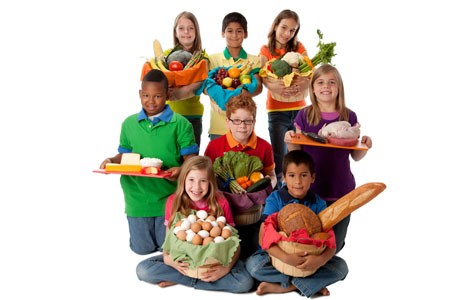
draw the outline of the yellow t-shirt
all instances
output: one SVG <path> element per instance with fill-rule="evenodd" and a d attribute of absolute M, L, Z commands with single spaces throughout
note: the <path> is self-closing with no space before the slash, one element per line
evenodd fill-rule
<path fill-rule="evenodd" d="M 232 66 L 238 61 L 239 61 L 237 65 L 241 63 L 242 64 L 248 61 L 253 63 L 253 68 L 260 68 L 261 64 L 258 56 L 249 54 L 242 48 L 238 58 L 234 58 L 229 54 L 227 47 L 223 52 L 210 55 L 209 58 L 209 68 L 210 70 L 214 69 L 218 67 L 227 67 Z M 210 106 L 211 107 L 210 114 L 210 123 L 209 134 L 224 135 L 228 130 L 226 122 L 226 112 L 224 111 L 210 98 L 211 101 Z"/>

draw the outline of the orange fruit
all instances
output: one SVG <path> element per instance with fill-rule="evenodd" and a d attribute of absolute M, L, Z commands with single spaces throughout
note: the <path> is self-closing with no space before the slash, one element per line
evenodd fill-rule
<path fill-rule="evenodd" d="M 249 180 L 253 183 L 255 183 L 264 178 L 264 175 L 260 172 L 254 172 L 250 175 Z"/>
<path fill-rule="evenodd" d="M 230 68 L 229 68 L 227 72 L 228 72 L 228 75 L 232 78 L 239 78 L 240 74 L 240 69 L 239 69 L 236 67 L 232 67 Z"/>

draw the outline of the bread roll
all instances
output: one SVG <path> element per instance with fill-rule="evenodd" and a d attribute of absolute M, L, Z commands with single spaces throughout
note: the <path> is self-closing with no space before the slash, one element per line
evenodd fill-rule
<path fill-rule="evenodd" d="M 285 206 L 279 211 L 277 216 L 278 224 L 279 229 L 286 233 L 288 236 L 294 231 L 303 228 L 307 230 L 310 236 L 318 232 L 322 232 L 322 226 L 320 221 L 317 215 L 308 207 L 304 205 L 295 203 L 292 203 Z"/>
<path fill-rule="evenodd" d="M 358 208 L 369 202 L 386 188 L 385 183 L 376 182 L 371 183 L 367 183 L 358 187 L 339 199 L 334 203 L 319 213 L 318 216 L 323 227 L 323 231 L 327 231 Z"/>

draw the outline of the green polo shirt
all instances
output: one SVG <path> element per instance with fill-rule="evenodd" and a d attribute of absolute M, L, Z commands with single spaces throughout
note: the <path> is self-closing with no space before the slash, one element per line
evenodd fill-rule
<path fill-rule="evenodd" d="M 183 160 L 182 156 L 192 154 L 198 154 L 199 148 L 195 142 L 194 135 L 191 123 L 185 118 L 179 114 L 173 112 L 167 104 L 162 115 L 150 121 L 143 110 L 140 113 L 129 116 L 122 124 L 120 139 L 119 153 L 126 153 L 131 152 L 140 154 L 142 158 L 147 157 L 158 158 L 163 161 L 163 168 L 168 168 L 182 165 Z M 164 210 L 167 197 L 176 191 L 176 182 L 164 179 L 122 175 L 120 180 L 125 200 L 125 212 L 127 216 L 134 217 L 147 217 L 164 216 Z"/>

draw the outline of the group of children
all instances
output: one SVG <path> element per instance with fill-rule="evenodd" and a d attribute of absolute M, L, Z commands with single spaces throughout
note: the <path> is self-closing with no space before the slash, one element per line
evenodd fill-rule
<path fill-rule="evenodd" d="M 176 213 L 188 214 L 192 210 L 205 210 L 215 215 L 223 215 L 231 226 L 235 224 L 229 202 L 219 190 L 212 165 L 215 159 L 230 151 L 239 151 L 259 157 L 263 164 L 262 173 L 271 179 L 272 192 L 266 200 L 258 227 L 252 231 L 261 244 L 265 218 L 290 203 L 300 203 L 308 206 L 317 213 L 356 187 L 348 158 L 360 160 L 368 151 L 323 148 L 291 144 L 292 135 L 303 131 L 316 133 L 323 124 L 343 120 L 354 124 L 358 122 L 356 114 L 345 106 L 342 77 L 333 65 L 324 65 L 317 68 L 310 79 L 299 77 L 293 86 L 286 88 L 256 76 L 259 85 L 252 94 L 245 90 L 225 103 L 225 111 L 211 111 L 213 119 L 209 132 L 212 138 L 203 155 L 199 155 L 203 108 L 200 98 L 193 93 L 198 87 L 198 83 L 179 88 L 168 87 L 167 77 L 160 70 L 151 70 L 143 78 L 140 92 L 142 111 L 127 118 L 122 124 L 118 154 L 103 161 L 100 167 L 105 168 L 106 163 L 119 163 L 123 153 L 137 152 L 143 157 L 158 157 L 164 162 L 162 167 L 172 174 L 166 178 L 150 178 L 134 176 L 121 176 L 120 181 L 125 200 L 125 212 L 128 220 L 130 236 L 130 249 L 141 256 L 162 250 L 162 254 L 148 258 L 137 265 L 138 279 L 164 287 L 177 284 L 203 289 L 242 293 L 250 291 L 256 286 L 256 294 L 283 293 L 296 290 L 304 296 L 311 297 L 316 294 L 328 295 L 327 286 L 346 277 L 348 268 L 344 260 L 334 255 L 343 247 L 349 220 L 349 216 L 334 227 L 337 248 L 324 251 L 322 255 L 286 254 L 276 244 L 265 250 L 251 248 L 249 253 L 242 258 L 239 254 L 249 249 L 238 249 L 229 265 L 214 265 L 198 280 L 185 275 L 189 265 L 184 261 L 173 261 L 167 252 L 162 249 L 166 233 Z M 296 13 L 285 9 L 275 18 L 268 35 L 268 44 L 262 47 L 259 56 L 247 54 L 241 46 L 247 35 L 247 22 L 243 15 L 233 12 L 224 17 L 221 35 L 226 38 L 227 46 L 223 53 L 209 55 L 209 68 L 231 65 L 237 61 L 250 60 L 257 69 L 270 59 L 279 57 L 290 50 L 307 55 L 304 47 L 296 38 L 301 24 Z M 194 15 L 184 11 L 176 19 L 174 27 L 174 43 L 187 50 L 202 49 L 199 26 Z M 268 90 L 267 104 L 269 128 L 271 144 L 257 136 L 254 130 L 256 119 L 256 102 L 251 98 L 261 93 L 263 84 Z M 313 275 L 301 278 L 284 275 L 272 267 L 269 254 L 295 267 L 318 269 Z M 291 96 L 302 89 L 309 89 L 311 104 L 306 107 L 305 99 L 293 102 L 282 102 L 272 98 L 270 90 L 278 90 L 278 94 Z M 371 148 L 372 140 L 364 135 L 361 141 Z"/>

